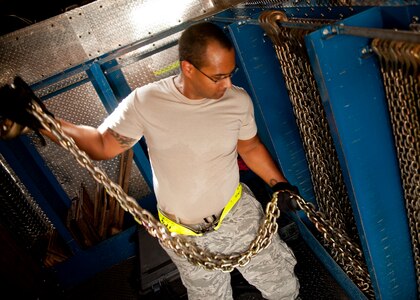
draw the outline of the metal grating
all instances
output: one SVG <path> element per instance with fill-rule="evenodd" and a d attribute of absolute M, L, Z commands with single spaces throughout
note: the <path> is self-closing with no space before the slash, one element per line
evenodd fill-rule
<path fill-rule="evenodd" d="M 45 214 L 13 171 L 0 153 L 0 177 L 1 181 L 0 190 L 0 223 L 9 230 L 20 243 L 30 249 L 34 245 L 41 240 L 47 239 L 54 228 L 52 224 Z"/>

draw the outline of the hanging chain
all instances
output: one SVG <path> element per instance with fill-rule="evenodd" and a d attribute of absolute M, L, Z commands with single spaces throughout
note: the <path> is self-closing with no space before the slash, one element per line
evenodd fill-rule
<path fill-rule="evenodd" d="M 367 296 L 373 299 L 374 295 L 368 271 L 362 253 L 355 223 L 337 154 L 329 131 L 328 124 L 304 44 L 304 36 L 311 31 L 300 28 L 287 28 L 279 26 L 277 22 L 290 22 L 284 13 L 277 11 L 265 11 L 260 16 L 259 20 L 262 27 L 273 42 L 285 81 L 305 150 L 310 170 L 316 199 L 320 210 L 316 211 L 313 204 L 299 201 L 299 205 L 321 234 L 326 248 L 330 250 L 332 257 Z M 321 25 L 324 21 L 310 21 L 315 25 Z M 299 19 L 298 23 L 302 23 L 302 19 Z"/>
<path fill-rule="evenodd" d="M 379 58 L 392 125 L 399 163 L 407 213 L 410 230 L 417 277 L 417 285 L 418 291 L 420 294 L 420 180 L 420 124 L 419 120 L 420 112 L 420 44 L 388 40 L 374 39 L 372 42 L 372 48 Z"/>
<path fill-rule="evenodd" d="M 32 101 L 30 111 L 41 123 L 44 129 L 51 133 L 57 140 L 60 145 L 71 153 L 79 164 L 87 170 L 97 182 L 104 186 L 108 194 L 116 199 L 124 210 L 133 215 L 137 222 L 143 225 L 150 235 L 159 239 L 162 244 L 166 247 L 173 250 L 178 256 L 186 258 L 192 264 L 211 270 L 219 270 L 225 272 L 231 272 L 237 267 L 242 267 L 248 264 L 251 258 L 270 245 L 273 235 L 277 233 L 278 226 L 277 219 L 280 215 L 280 211 L 277 205 L 279 191 L 274 193 L 272 199 L 267 205 L 265 211 L 265 216 L 260 226 L 257 237 L 250 244 L 247 250 L 241 253 L 229 255 L 225 254 L 211 253 L 205 250 L 199 248 L 193 243 L 181 235 L 169 232 L 165 226 L 161 223 L 148 211 L 144 209 L 137 203 L 135 199 L 127 195 L 120 186 L 113 182 L 100 168 L 96 167 L 86 153 L 79 149 L 72 138 L 67 136 L 62 130 L 60 125 L 54 118 L 43 112 L 42 108 L 34 101 Z M 300 196 L 292 195 L 296 201 L 303 201 Z"/>

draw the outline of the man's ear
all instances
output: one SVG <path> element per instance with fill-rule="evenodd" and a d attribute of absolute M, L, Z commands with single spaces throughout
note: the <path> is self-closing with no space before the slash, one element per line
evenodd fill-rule
<path fill-rule="evenodd" d="M 180 62 L 181 70 L 185 77 L 191 78 L 192 71 L 193 67 L 192 64 L 185 60 Z"/>

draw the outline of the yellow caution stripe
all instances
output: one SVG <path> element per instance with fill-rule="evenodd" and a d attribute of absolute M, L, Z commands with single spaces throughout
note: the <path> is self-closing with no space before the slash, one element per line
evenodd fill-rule
<path fill-rule="evenodd" d="M 153 73 L 155 76 L 159 76 L 163 74 L 167 73 L 179 67 L 179 61 L 176 61 L 171 64 L 159 70 L 153 72 Z"/>

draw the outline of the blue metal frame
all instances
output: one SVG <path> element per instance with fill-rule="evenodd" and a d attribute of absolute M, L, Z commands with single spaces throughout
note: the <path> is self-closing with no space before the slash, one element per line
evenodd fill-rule
<path fill-rule="evenodd" d="M 121 233 L 104 241 L 100 244 L 79 252 L 68 259 L 64 262 L 54 266 L 53 268 L 56 272 L 60 283 L 63 287 L 68 287 L 79 283 L 93 275 L 110 267 L 111 266 L 136 254 L 137 247 L 133 243 L 133 241 L 127 238 L 138 226 L 134 225 Z M 101 66 L 97 63 L 92 63 L 86 71 L 106 110 L 109 114 L 118 106 L 119 102 L 117 99 L 116 92 L 121 99 L 128 94 L 130 90 L 120 70 L 117 69 L 114 73 L 107 78 Z M 134 154 L 133 158 L 140 171 L 149 187 L 152 189 L 152 174 L 149 161 L 145 153 L 138 142 L 133 148 Z M 154 196 L 148 196 L 140 199 L 142 207 L 148 209 L 152 212 L 156 211 L 156 200 Z M 112 67 L 114 61 L 108 61 L 107 65 Z M 111 87 L 110 79 L 113 79 L 114 88 Z M 114 87 L 119 86 L 118 90 Z"/>
<path fill-rule="evenodd" d="M 379 65 L 375 56 L 362 58 L 362 50 L 369 46 L 370 39 L 362 37 L 337 35 L 333 36 L 324 35 L 327 31 L 319 29 L 306 37 L 306 44 L 340 161 L 350 198 L 360 237 L 377 299 L 416 299 L 416 278 L 414 270 L 414 263 L 398 163 L 385 95 Z M 384 27 L 382 11 L 380 8 L 373 8 L 344 20 L 342 24 L 354 26 L 380 28 Z M 394 8 L 392 12 L 400 16 L 398 8 Z"/>

